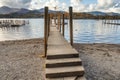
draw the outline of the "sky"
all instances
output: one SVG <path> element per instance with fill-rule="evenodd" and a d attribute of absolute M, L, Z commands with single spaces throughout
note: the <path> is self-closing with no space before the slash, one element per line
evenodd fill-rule
<path fill-rule="evenodd" d="M 120 0 L 0 0 L 0 6 L 8 6 L 14 8 L 25 8 L 33 10 L 34 9 L 38 9 L 42 8 L 46 6 L 50 7 L 48 8 L 54 10 L 56 6 L 56 10 L 63 10 L 68 11 L 68 7 L 71 6 L 73 7 L 74 12 L 84 12 L 95 11 L 110 12 L 115 12 L 120 13 Z"/>

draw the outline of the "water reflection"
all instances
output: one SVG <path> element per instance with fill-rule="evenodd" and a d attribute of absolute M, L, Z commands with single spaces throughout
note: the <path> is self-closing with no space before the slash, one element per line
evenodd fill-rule
<path fill-rule="evenodd" d="M 120 43 L 120 39 L 119 35 L 120 37 L 120 31 L 119 33 L 120 29 L 120 25 L 116 25 L 104 24 L 102 20 L 75 20 L 73 21 L 74 25 L 74 31 L 73 29 L 74 33 L 74 42 L 81 43 Z M 69 40 L 69 35 L 66 35 L 66 39 Z"/>
<path fill-rule="evenodd" d="M 29 19 L 30 24 L 24 25 L 26 26 L 14 27 L 1 27 L 0 30 L 0 41 L 9 40 L 14 40 L 25 39 L 38 38 L 42 38 L 43 37 L 43 33 L 44 29 L 43 31 L 44 27 L 43 29 L 43 23 L 44 23 L 43 19 Z"/>
<path fill-rule="evenodd" d="M 104 20 L 90 20 L 78 19 L 80 20 L 75 20 L 73 21 L 74 29 L 73 27 L 74 35 L 74 42 L 81 43 L 120 43 L 120 25 L 114 25 L 108 24 L 104 24 Z M 43 38 L 44 34 L 44 20 L 42 19 L 27 19 L 25 20 L 29 20 L 29 24 L 24 26 L 18 27 L 1 27 L 0 30 L 0 41 L 9 40 L 15 40 L 24 39 L 39 38 Z M 65 37 L 69 42 L 69 23 L 66 25 L 65 26 Z M 116 22 L 120 23 L 120 19 L 119 21 L 108 21 L 111 22 Z M 65 22 L 69 22 L 68 20 L 65 20 Z"/>

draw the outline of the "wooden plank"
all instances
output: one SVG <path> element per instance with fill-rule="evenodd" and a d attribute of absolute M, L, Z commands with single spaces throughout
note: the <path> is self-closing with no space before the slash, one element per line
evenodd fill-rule
<path fill-rule="evenodd" d="M 60 55 L 67 54 L 78 54 L 78 53 L 75 49 L 71 48 L 72 49 L 69 48 L 65 49 L 64 47 L 62 48 L 57 49 L 59 48 L 52 48 L 47 50 L 48 55 L 59 55 L 62 54 Z"/>
<path fill-rule="evenodd" d="M 64 78 L 48 78 L 45 80 L 64 80 Z"/>
<path fill-rule="evenodd" d="M 78 58 L 65 58 L 61 59 L 47 59 L 46 62 L 46 68 L 52 68 L 59 67 L 63 67 L 76 66 L 80 66 L 82 63 L 80 59 Z"/>
<path fill-rule="evenodd" d="M 67 58 L 63 59 L 58 59 L 46 60 L 47 62 L 45 63 L 52 63 L 50 64 L 58 63 L 71 62 L 77 62 L 82 60 L 79 58 L 73 58 L 65 59 Z"/>
<path fill-rule="evenodd" d="M 77 66 L 72 66 L 70 67 L 69 68 L 67 67 L 54 68 L 46 68 L 47 73 L 46 71 L 46 73 L 48 74 L 51 73 L 49 74 L 54 73 L 52 74 L 56 73 L 59 73 L 70 72 L 74 71 L 72 72 L 77 71 L 83 71 L 85 69 L 83 67 Z"/>
<path fill-rule="evenodd" d="M 67 77 L 65 78 L 48 78 L 45 80 L 75 80 L 75 77 Z"/>
<path fill-rule="evenodd" d="M 75 80 L 85 80 L 87 79 L 83 76 L 84 77 L 79 77 Z"/>
<path fill-rule="evenodd" d="M 70 67 L 66 67 L 52 68 L 46 68 L 46 78 L 56 78 L 65 77 L 78 76 L 83 76 L 84 74 L 84 68 L 81 66 L 74 66 Z"/>
<path fill-rule="evenodd" d="M 79 78 L 75 77 L 65 77 L 63 78 L 47 78 L 46 80 L 86 80 L 86 78 L 84 77 L 77 77 Z M 77 78 L 78 79 L 76 79 L 76 78 Z"/>
<path fill-rule="evenodd" d="M 64 80 L 86 80 L 85 77 L 79 77 L 75 76 L 77 77 L 64 77 Z"/>

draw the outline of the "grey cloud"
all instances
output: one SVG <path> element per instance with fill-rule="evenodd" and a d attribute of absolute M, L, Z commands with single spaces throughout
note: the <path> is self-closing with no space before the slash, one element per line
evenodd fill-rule
<path fill-rule="evenodd" d="M 28 3 L 29 3 L 33 0 L 18 0 L 25 4 Z"/>
<path fill-rule="evenodd" d="M 1 0 L 1 4 L 4 6 L 7 6 L 17 8 L 29 8 L 30 4 L 30 2 L 33 0 Z"/>

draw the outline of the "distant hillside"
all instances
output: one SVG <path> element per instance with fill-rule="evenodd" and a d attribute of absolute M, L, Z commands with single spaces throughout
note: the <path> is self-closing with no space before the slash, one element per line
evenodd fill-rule
<path fill-rule="evenodd" d="M 110 13 L 96 12 L 81 12 L 77 13 L 79 12 L 75 13 L 74 12 L 73 17 L 76 19 L 120 19 L 120 14 L 118 13 Z"/>
<path fill-rule="evenodd" d="M 12 8 L 5 6 L 1 7 L 0 8 L 0 18 L 37 18 L 45 16 L 44 15 L 44 8 L 39 9 L 35 10 L 31 10 L 22 8 L 21 9 L 17 8 Z M 117 18 L 117 16 L 120 20 L 120 14 L 118 13 L 116 13 L 112 12 L 108 13 L 97 11 L 94 11 L 90 12 L 79 12 L 75 13 L 74 11 L 74 18 L 79 19 L 79 18 L 86 19 L 99 19 L 97 18 L 101 19 L 99 18 L 104 19 L 107 17 L 107 19 L 109 15 L 110 16 L 109 19 L 111 16 Z M 57 14 L 59 12 L 63 13 L 62 12 L 64 11 L 58 11 L 50 10 L 47 12 L 52 13 L 56 13 Z M 68 17 L 69 14 L 67 12 L 63 12 L 67 15 L 66 17 Z"/>
<path fill-rule="evenodd" d="M 63 11 L 58 11 L 50 10 L 47 12 L 52 13 L 61 12 Z M 39 13 L 44 13 L 44 11 L 45 13 L 44 8 L 39 9 L 37 11 L 41 12 Z"/>
<path fill-rule="evenodd" d="M 22 8 L 21 9 L 17 8 L 12 8 L 5 6 L 1 7 L 0 8 L 0 14 L 9 14 L 14 13 L 21 14 L 32 13 L 36 13 L 34 14 L 42 13 L 40 14 L 44 13 L 44 8 L 39 9 L 35 10 L 30 10 Z M 55 13 L 57 11 L 50 10 L 47 12 L 51 13 Z"/>
<path fill-rule="evenodd" d="M 102 15 L 104 16 L 108 14 L 103 12 L 98 11 L 94 11 L 92 12 L 88 12 L 86 13 L 91 14 L 95 16 Z"/>
<path fill-rule="evenodd" d="M 5 6 L 1 7 L 0 8 L 0 14 L 10 14 L 14 13 L 23 14 L 30 12 L 30 10 L 22 8 L 21 9 L 17 8 L 12 8 Z"/>
<path fill-rule="evenodd" d="M 106 15 L 111 16 L 118 16 L 116 15 L 120 16 L 120 14 L 118 13 L 111 12 L 107 13 L 98 11 L 94 11 L 92 12 L 88 12 L 86 13 L 91 14 L 95 16 L 99 16 L 101 15 L 104 16 L 108 16 Z"/>
<path fill-rule="evenodd" d="M 12 8 L 5 6 L 1 7 L 0 8 L 0 14 L 8 14 L 19 11 L 20 10 L 16 8 Z"/>
<path fill-rule="evenodd" d="M 25 14 L 29 12 L 30 12 L 30 10 L 22 8 L 20 9 L 15 13 L 21 14 Z M 13 11 L 12 13 L 14 13 Z"/>
<path fill-rule="evenodd" d="M 109 12 L 111 13 L 107 13 L 107 15 L 114 16 L 120 16 L 120 14 L 119 13 Z"/>

